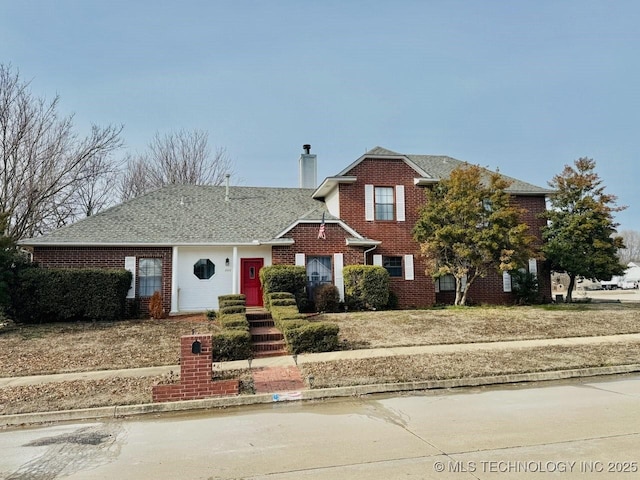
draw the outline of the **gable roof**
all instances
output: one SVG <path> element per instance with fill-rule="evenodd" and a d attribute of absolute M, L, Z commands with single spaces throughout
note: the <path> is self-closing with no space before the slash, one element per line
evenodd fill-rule
<path fill-rule="evenodd" d="M 325 217 L 333 219 L 323 203 L 311 198 L 313 190 L 296 188 L 229 187 L 229 201 L 225 201 L 226 186 L 173 185 L 164 187 L 116 206 L 40 237 L 21 241 L 20 244 L 30 246 L 83 245 L 232 245 L 270 243 L 279 243 L 275 237 L 297 220 L 320 222 L 324 213 Z"/>
<path fill-rule="evenodd" d="M 398 153 L 379 146 L 377 146 L 367 152 L 357 160 L 341 172 L 338 176 L 344 176 L 355 166 L 367 158 L 378 158 L 380 159 L 391 158 L 401 159 L 415 170 L 417 174 L 427 179 L 436 180 L 447 178 L 455 168 L 468 163 L 448 156 L 436 155 L 427 155 L 405 154 Z M 505 190 L 512 194 L 541 196 L 551 194 L 551 190 L 540 187 L 534 185 L 515 178 L 500 174 L 502 177 L 511 182 L 511 185 Z"/>

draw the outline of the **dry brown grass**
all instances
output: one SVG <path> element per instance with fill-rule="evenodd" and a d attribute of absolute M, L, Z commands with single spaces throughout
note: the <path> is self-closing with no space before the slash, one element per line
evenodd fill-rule
<path fill-rule="evenodd" d="M 346 348 L 384 347 L 604 335 L 640 332 L 640 304 L 590 304 L 565 306 L 504 308 L 500 307 L 454 308 L 439 310 L 379 312 L 320 315 L 316 319 L 337 322 Z M 0 376 L 12 376 L 178 364 L 179 338 L 195 329 L 197 333 L 216 332 L 218 327 L 200 315 L 190 317 L 91 324 L 58 324 L 18 327 L 10 331 L 0 331 Z M 640 363 L 640 342 L 580 346 L 558 346 L 390 357 L 305 364 L 301 366 L 304 377 L 314 376 L 314 388 L 375 383 L 387 383 L 469 377 Z M 169 380 L 165 377 L 122 378 L 117 377 L 103 380 L 62 382 L 30 386 L 7 387 L 0 389 L 0 415 L 6 414 L 143 403 L 151 402 L 151 385 Z M 244 380 L 245 393 L 250 393 L 251 375 L 245 370 L 229 373 Z"/>
<path fill-rule="evenodd" d="M 422 310 L 363 312 L 344 314 L 326 314 L 318 316 L 318 320 L 334 322 L 340 327 L 340 338 L 347 349 L 462 343 L 609 335 L 640 332 L 640 304 L 632 303 L 606 304 L 587 304 L 557 305 L 542 307 L 494 307 L 450 308 L 438 310 Z"/>
<path fill-rule="evenodd" d="M 488 376 L 619 365 L 640 364 L 640 341 L 626 343 L 607 343 L 603 344 L 537 347 L 503 350 L 487 350 L 464 352 L 424 354 L 420 355 L 343 360 L 327 362 L 305 363 L 300 367 L 304 378 L 314 377 L 313 384 L 314 388 L 321 388 L 380 383 L 392 383 L 463 378 L 474 378 Z"/>
<path fill-rule="evenodd" d="M 161 383 L 175 383 L 179 377 L 166 375 L 139 377 L 140 378 L 115 377 L 98 380 L 78 380 L 22 386 L 11 386 L 0 389 L 0 415 L 76 409 L 109 406 L 141 404 L 152 402 L 152 386 Z M 240 392 L 247 394 L 253 393 L 253 383 L 250 371 L 246 369 L 219 372 L 216 379 L 223 379 L 232 378 L 240 380 Z"/>
<path fill-rule="evenodd" d="M 10 331 L 0 333 L 0 377 L 112 369 L 130 368 L 179 364 L 179 336 L 189 334 L 194 330 L 198 333 L 208 333 L 218 330 L 216 324 L 204 320 L 204 315 L 158 320 L 130 320 L 118 322 L 54 324 L 20 326 Z"/>

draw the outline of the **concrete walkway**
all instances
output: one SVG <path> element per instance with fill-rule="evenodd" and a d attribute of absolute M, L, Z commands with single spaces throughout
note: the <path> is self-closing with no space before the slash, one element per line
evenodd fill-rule
<path fill-rule="evenodd" d="M 340 351 L 299 355 L 297 357 L 289 356 L 272 357 L 253 359 L 251 363 L 251 369 L 257 369 L 283 367 L 290 367 L 307 363 L 339 360 L 344 359 L 360 359 L 461 351 L 496 350 L 514 349 L 544 346 L 569 345 L 585 345 L 618 342 L 640 341 L 640 334 L 617 335 L 590 337 L 578 337 L 479 343 L 398 347 Z M 143 377 L 161 375 L 172 373 L 179 375 L 180 369 L 179 365 L 115 370 L 105 370 L 47 375 L 40 375 L 0 378 L 0 388 L 11 386 L 36 385 L 45 383 L 78 380 L 95 380 L 116 377 Z M 213 370 L 227 370 L 249 368 L 248 360 L 239 361 L 214 363 Z"/>

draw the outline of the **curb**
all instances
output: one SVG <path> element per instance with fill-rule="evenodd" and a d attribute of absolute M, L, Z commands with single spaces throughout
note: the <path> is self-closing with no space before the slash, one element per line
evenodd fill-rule
<path fill-rule="evenodd" d="M 246 406 L 298 400 L 316 400 L 387 393 L 471 387 L 529 382 L 549 381 L 640 372 L 640 364 L 626 365 L 516 374 L 469 378 L 363 385 L 306 390 L 291 395 L 283 394 L 265 394 L 210 398 L 209 399 L 91 408 L 85 409 L 17 414 L 0 416 L 0 428 L 4 427 L 106 418 L 118 418 L 148 414 Z"/>

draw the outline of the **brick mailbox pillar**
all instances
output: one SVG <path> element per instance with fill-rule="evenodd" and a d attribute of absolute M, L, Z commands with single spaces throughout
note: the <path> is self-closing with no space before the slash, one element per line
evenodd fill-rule
<path fill-rule="evenodd" d="M 237 395 L 239 391 L 239 380 L 212 381 L 212 334 L 203 334 L 201 335 L 189 335 L 181 337 L 180 368 L 180 384 L 158 385 L 153 386 L 152 393 L 153 402 L 159 402 L 200 399 L 218 396 Z"/>

